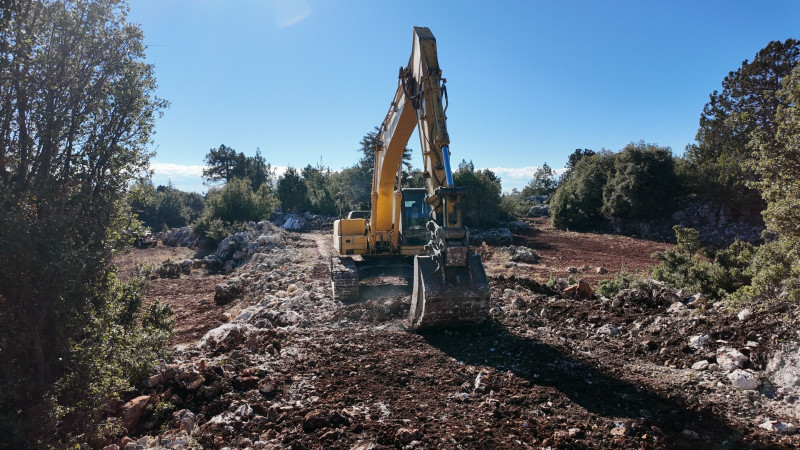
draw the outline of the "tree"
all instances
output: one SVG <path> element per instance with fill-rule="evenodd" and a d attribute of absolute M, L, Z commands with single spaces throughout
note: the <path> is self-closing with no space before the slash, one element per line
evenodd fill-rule
<path fill-rule="evenodd" d="M 70 440 L 85 442 L 94 437 L 102 409 L 117 392 L 129 388 L 148 372 L 168 341 L 168 311 L 156 304 L 145 313 L 141 308 L 142 283 L 123 284 L 115 277 L 111 264 L 111 251 L 124 235 L 123 228 L 130 220 L 123 205 L 127 190 L 135 176 L 146 169 L 150 155 L 147 150 L 156 115 L 167 103 L 155 97 L 156 84 L 152 67 L 145 62 L 142 30 L 126 21 L 127 4 L 121 0 L 5 1 L 0 12 L 0 241 L 0 349 L 0 432 L 5 447 L 66 447 Z"/>
<path fill-rule="evenodd" d="M 728 74 L 723 81 L 721 92 L 713 91 L 700 117 L 700 125 L 697 135 L 697 144 L 687 147 L 685 157 L 688 162 L 688 177 L 694 189 L 702 192 L 734 199 L 752 200 L 757 197 L 755 192 L 747 188 L 747 183 L 755 181 L 755 173 L 744 164 L 756 149 L 752 144 L 753 134 L 757 133 L 774 140 L 777 129 L 775 115 L 782 101 L 777 94 L 781 87 L 782 80 L 790 74 L 800 59 L 800 42 L 789 38 L 785 42 L 773 41 L 756 54 L 752 62 L 745 60 L 739 69 Z"/>
<path fill-rule="evenodd" d="M 501 205 L 501 180 L 491 171 L 487 169 L 481 170 L 475 170 L 473 163 L 462 160 L 458 168 L 453 174 L 454 185 L 467 188 L 467 193 L 463 198 L 461 204 L 463 221 L 466 226 L 475 227 L 488 227 L 494 225 L 499 220 L 505 218 Z"/>
<path fill-rule="evenodd" d="M 334 216 L 338 211 L 338 206 L 334 195 L 331 190 L 331 172 L 329 168 L 325 168 L 321 166 L 314 167 L 307 165 L 301 172 L 302 177 L 306 185 L 308 192 L 308 198 L 309 210 L 314 213 Z"/>
<path fill-rule="evenodd" d="M 204 160 L 207 166 L 203 170 L 203 175 L 208 185 L 222 181 L 227 182 L 234 178 L 246 179 L 250 181 L 252 190 L 257 191 L 265 182 L 271 186 L 274 180 L 274 170 L 261 154 L 260 149 L 256 150 L 255 156 L 249 157 L 223 144 L 217 149 L 210 149 Z"/>
<path fill-rule="evenodd" d="M 614 161 L 613 154 L 603 152 L 596 154 L 582 157 L 575 165 L 569 178 L 562 182 L 550 200 L 550 213 L 552 225 L 559 229 L 582 230 L 598 229 L 605 226 L 605 221 L 601 211 L 603 204 L 603 190 L 608 180 L 613 174 Z"/>
<path fill-rule="evenodd" d="M 308 203 L 308 188 L 298 172 L 293 167 L 289 167 L 283 175 L 278 181 L 277 190 L 277 194 L 281 207 L 284 212 L 303 210 Z"/>
<path fill-rule="evenodd" d="M 676 198 L 682 194 L 682 188 L 678 178 L 675 174 L 673 158 L 669 148 L 661 147 L 641 141 L 629 144 L 614 156 L 613 174 L 608 179 L 602 191 L 603 201 L 602 211 L 607 219 L 648 219 L 658 217 L 668 210 Z"/>
<path fill-rule="evenodd" d="M 593 150 L 587 149 L 576 149 L 568 158 L 566 166 L 566 170 L 560 179 L 563 181 L 569 178 L 575 166 L 582 158 L 596 154 Z"/>
<path fill-rule="evenodd" d="M 522 190 L 521 194 L 522 198 L 527 198 L 533 196 L 548 196 L 554 193 L 558 183 L 555 178 L 555 174 L 551 167 L 545 162 L 542 167 L 537 168 L 532 179 L 526 187 Z"/>

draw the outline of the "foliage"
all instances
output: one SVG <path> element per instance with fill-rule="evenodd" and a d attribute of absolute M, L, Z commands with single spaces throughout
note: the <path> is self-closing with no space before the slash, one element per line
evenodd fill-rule
<path fill-rule="evenodd" d="M 609 177 L 603 189 L 603 204 L 601 210 L 606 219 L 645 219 L 657 217 L 668 211 L 673 199 L 682 193 L 680 182 L 675 174 L 673 161 L 670 149 L 640 142 L 629 144 L 614 156 L 613 174 Z"/>
<path fill-rule="evenodd" d="M 338 206 L 334 195 L 332 191 L 331 181 L 331 169 L 319 166 L 315 167 L 308 165 L 301 170 L 302 179 L 306 186 L 308 199 L 307 203 L 309 212 L 330 216 L 335 216 L 338 212 Z"/>
<path fill-rule="evenodd" d="M 289 167 L 283 175 L 279 179 L 277 185 L 277 196 L 280 202 L 281 207 L 284 212 L 305 210 L 308 203 L 308 188 L 298 172 L 293 167 Z"/>
<path fill-rule="evenodd" d="M 651 280 L 643 278 L 639 273 L 631 273 L 623 268 L 613 279 L 603 280 L 598 284 L 597 293 L 606 297 L 611 298 L 615 296 L 621 291 L 625 289 L 640 289 L 648 292 L 653 289 L 654 284 Z"/>
<path fill-rule="evenodd" d="M 500 201 L 500 206 L 505 216 L 510 217 L 522 216 L 527 214 L 532 204 L 524 199 L 526 199 L 525 195 L 514 189 L 510 193 L 502 194 Z"/>
<path fill-rule="evenodd" d="M 698 235 L 696 231 L 675 226 L 677 245 L 672 249 L 662 252 L 657 252 L 652 256 L 660 263 L 651 268 L 651 275 L 656 279 L 664 282 L 671 286 L 701 293 L 713 299 L 721 299 L 751 283 L 750 266 L 756 250 L 751 244 L 737 240 L 727 248 L 717 251 L 710 249 L 702 249 L 697 239 Z M 698 253 L 705 253 L 705 257 L 701 257 Z"/>
<path fill-rule="evenodd" d="M 461 204 L 463 221 L 466 226 L 480 228 L 495 225 L 498 219 L 506 218 L 500 205 L 501 189 L 500 179 L 491 171 L 487 169 L 481 170 L 475 170 L 473 162 L 462 161 L 457 170 L 453 174 L 454 185 L 467 188 L 467 193 L 464 197 Z"/>
<path fill-rule="evenodd" d="M 239 222 L 260 221 L 269 217 L 277 206 L 277 202 L 271 190 L 264 183 L 258 191 L 253 192 L 249 180 L 234 178 L 227 183 L 221 188 L 213 188 L 207 193 L 206 200 L 207 206 L 200 221 L 211 224 L 215 218 L 226 224 L 231 224 Z"/>
<path fill-rule="evenodd" d="M 603 205 L 603 193 L 604 187 L 613 172 L 614 161 L 612 153 L 602 152 L 581 158 L 574 166 L 571 176 L 563 181 L 550 200 L 550 214 L 552 224 L 555 228 L 577 230 L 588 230 L 601 228 L 604 224 L 601 209 Z"/>
<path fill-rule="evenodd" d="M 211 184 L 222 181 L 227 182 L 235 178 L 246 179 L 250 181 L 252 190 L 257 191 L 263 184 L 272 185 L 274 181 L 274 170 L 257 149 L 255 156 L 248 157 L 223 144 L 217 149 L 210 149 L 205 158 L 206 168 L 202 171 L 207 183 Z"/>
<path fill-rule="evenodd" d="M 549 165 L 545 162 L 542 167 L 537 168 L 532 179 L 526 187 L 521 192 L 523 198 L 528 198 L 532 196 L 549 196 L 553 194 L 557 187 L 558 183 L 555 176 L 555 173 Z"/>
<path fill-rule="evenodd" d="M 97 430 L 100 405 L 121 388 L 130 386 L 153 362 L 166 341 L 168 325 L 140 311 L 141 284 L 119 284 L 111 270 L 112 250 L 132 220 L 125 205 L 126 190 L 133 178 L 145 170 L 150 155 L 146 150 L 157 113 L 167 104 L 154 96 L 156 86 L 152 67 L 145 63 L 142 31 L 125 20 L 126 3 L 118 0 L 4 2 L 0 24 L 0 205 L 0 313 L 0 434 L 8 447 L 62 447 L 73 441 L 87 442 Z M 153 316 L 166 317 L 169 311 L 157 311 Z"/>
<path fill-rule="evenodd" d="M 778 95 L 783 79 L 789 75 L 800 60 L 800 41 L 788 38 L 785 42 L 773 41 L 756 54 L 752 62 L 745 60 L 739 69 L 728 74 L 723 81 L 721 92 L 713 91 L 703 110 L 697 135 L 697 144 L 687 147 L 685 158 L 689 163 L 683 167 L 688 181 L 694 191 L 716 195 L 733 200 L 754 199 L 756 193 L 748 189 L 747 183 L 756 180 L 752 167 L 742 163 L 749 160 L 757 145 L 752 141 L 755 134 L 761 135 L 761 142 L 774 141 L 777 131 L 775 115 L 783 101 Z"/>
<path fill-rule="evenodd" d="M 683 192 L 680 178 L 675 173 L 674 162 L 669 149 L 641 142 L 629 144 L 618 153 L 603 151 L 599 153 L 577 153 L 581 157 L 570 158 L 576 161 L 568 176 L 564 177 L 550 201 L 550 213 L 554 227 L 563 229 L 582 230 L 602 229 L 611 221 L 631 219 L 649 219 L 663 216 L 668 212 L 673 200 Z"/>
<path fill-rule="evenodd" d="M 793 240 L 785 238 L 780 239 L 759 246 L 752 257 L 751 264 L 743 275 L 751 278 L 751 283 L 743 286 L 730 296 L 730 300 L 735 303 L 767 303 L 777 301 L 788 301 L 795 302 L 800 301 L 800 251 Z"/>
<path fill-rule="evenodd" d="M 201 195 L 193 192 L 185 192 L 177 189 L 170 183 L 166 186 L 153 187 L 151 179 L 142 179 L 133 185 L 128 196 L 128 202 L 133 212 L 144 225 L 154 231 L 184 226 L 198 219 L 202 213 L 205 205 L 205 200 Z"/>

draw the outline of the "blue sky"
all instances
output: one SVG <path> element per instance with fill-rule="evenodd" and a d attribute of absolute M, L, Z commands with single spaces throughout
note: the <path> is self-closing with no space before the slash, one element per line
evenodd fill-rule
<path fill-rule="evenodd" d="M 502 178 L 504 190 L 524 187 L 536 166 L 562 167 L 574 148 L 618 150 L 630 142 L 642 140 L 671 148 L 678 155 L 694 139 L 701 109 L 723 78 L 771 41 L 800 37 L 800 1 L 521 1 L 513 2 L 493 1 L 239 0 L 131 0 L 130 20 L 144 28 L 148 60 L 155 65 L 160 95 L 172 104 L 158 122 L 154 139 L 154 183 L 172 182 L 181 189 L 204 191 L 200 174 L 206 152 L 223 144 L 252 156 L 258 147 L 271 165 L 282 167 L 321 163 L 336 170 L 356 163 L 360 138 L 382 121 L 396 88 L 398 68 L 408 63 L 413 26 L 428 26 L 437 38 L 440 64 L 449 90 L 448 128 L 454 162 L 471 159 L 477 168 L 491 168 Z M 415 134 L 409 143 L 419 168 L 419 142 Z"/>

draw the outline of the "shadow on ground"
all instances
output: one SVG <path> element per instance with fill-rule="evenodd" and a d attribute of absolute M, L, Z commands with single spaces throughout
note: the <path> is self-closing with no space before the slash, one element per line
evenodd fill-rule
<path fill-rule="evenodd" d="M 516 336 L 498 324 L 492 322 L 484 325 L 458 329 L 456 335 L 447 329 L 420 333 L 428 343 L 456 359 L 470 365 L 493 367 L 500 371 L 510 371 L 536 385 L 553 387 L 589 412 L 613 419 L 645 419 L 646 423 L 654 425 L 664 433 L 664 445 L 669 448 L 760 448 L 757 443 L 744 441 L 740 433 L 709 412 L 692 410 L 679 400 L 665 397 L 648 389 L 609 375 L 592 365 L 566 355 L 557 348 L 530 338 Z M 681 434 L 686 428 L 710 437 L 709 441 L 692 440 Z"/>

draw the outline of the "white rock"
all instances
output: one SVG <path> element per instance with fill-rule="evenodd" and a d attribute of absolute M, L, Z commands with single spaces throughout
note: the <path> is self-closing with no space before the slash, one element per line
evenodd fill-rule
<path fill-rule="evenodd" d="M 611 336 L 616 335 L 620 333 L 619 329 L 610 324 L 605 324 L 597 330 L 598 335 L 599 334 L 603 334 Z"/>
<path fill-rule="evenodd" d="M 719 365 L 720 369 L 730 371 L 741 368 L 749 361 L 749 358 L 734 348 L 726 347 L 722 347 L 717 350 L 716 355 L 717 362 Z"/>
<path fill-rule="evenodd" d="M 703 295 L 698 293 L 692 296 L 687 300 L 686 305 L 687 306 L 691 308 L 696 308 L 701 306 L 705 304 L 706 303 L 706 299 Z"/>
<path fill-rule="evenodd" d="M 759 425 L 759 427 L 769 431 L 773 431 L 786 434 L 792 434 L 796 432 L 796 427 L 791 423 L 786 423 L 778 421 L 772 420 L 768 420 L 763 423 Z"/>
<path fill-rule="evenodd" d="M 670 306 L 667 311 L 674 314 L 678 314 L 682 313 L 686 310 L 686 306 L 683 303 L 679 302 L 675 302 L 670 305 Z"/>
<path fill-rule="evenodd" d="M 702 360 L 694 363 L 691 367 L 694 370 L 702 371 L 708 369 L 710 363 L 706 360 Z"/>
<path fill-rule="evenodd" d="M 737 316 L 740 321 L 744 321 L 750 319 L 753 315 L 753 311 L 749 308 L 743 308 L 737 315 Z"/>
<path fill-rule="evenodd" d="M 689 346 L 695 349 L 700 349 L 705 348 L 709 340 L 709 335 L 696 335 L 689 338 Z"/>
<path fill-rule="evenodd" d="M 800 343 L 795 342 L 787 345 L 774 353 L 773 357 L 767 362 L 766 372 L 769 379 L 778 386 L 789 388 L 795 388 L 800 385 Z"/>
<path fill-rule="evenodd" d="M 737 369 L 726 376 L 734 387 L 745 390 L 753 390 L 759 387 L 762 384 L 757 375 L 751 372 L 740 369 Z"/>

